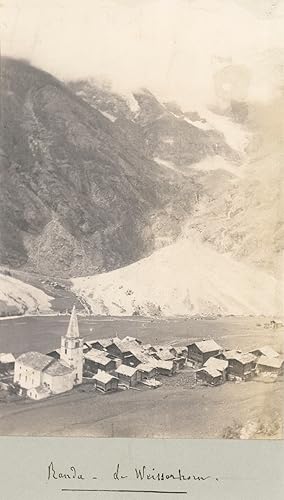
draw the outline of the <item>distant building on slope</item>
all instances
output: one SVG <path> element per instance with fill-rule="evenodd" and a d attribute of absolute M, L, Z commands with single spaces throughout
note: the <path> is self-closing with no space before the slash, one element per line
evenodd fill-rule
<path fill-rule="evenodd" d="M 21 355 L 15 360 L 14 383 L 19 384 L 22 389 L 26 391 L 27 396 L 33 399 L 42 399 L 47 397 L 51 394 L 59 394 L 71 390 L 76 385 L 82 383 L 83 369 L 83 340 L 79 335 L 78 321 L 74 305 L 66 335 L 61 338 L 60 360 L 53 357 L 36 352 L 28 352 Z"/>

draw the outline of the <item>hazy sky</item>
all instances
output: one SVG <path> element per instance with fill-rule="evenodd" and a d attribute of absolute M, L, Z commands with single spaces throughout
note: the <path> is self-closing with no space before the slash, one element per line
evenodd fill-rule
<path fill-rule="evenodd" d="M 119 89 L 147 86 L 165 98 L 172 98 L 189 107 L 197 103 L 201 105 L 215 100 L 214 73 L 229 64 L 240 65 L 231 74 L 227 70 L 224 91 L 235 94 L 242 88 L 251 97 L 262 99 L 269 97 L 279 82 L 284 51 L 284 0 L 94 0 L 0 0 L 0 14 L 2 53 L 30 59 L 33 63 L 64 79 L 104 76 L 110 78 Z M 273 66 L 278 63 L 278 72 Z"/>

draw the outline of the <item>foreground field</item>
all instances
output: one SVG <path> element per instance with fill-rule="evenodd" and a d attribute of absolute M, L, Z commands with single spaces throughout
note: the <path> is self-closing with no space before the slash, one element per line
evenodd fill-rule
<path fill-rule="evenodd" d="M 211 438 L 234 437 L 234 429 L 242 429 L 243 438 L 279 438 L 283 437 L 282 420 L 282 411 L 284 407 L 283 378 L 274 383 L 257 379 L 250 382 L 236 384 L 230 383 L 217 387 L 197 387 L 192 385 L 193 373 L 188 367 L 172 378 L 162 377 L 162 386 L 155 390 L 142 388 L 103 395 L 92 391 L 84 393 L 82 387 L 67 394 L 57 396 L 41 402 L 25 401 L 0 402 L 0 435 L 65 436 L 122 437 L 172 437 Z M 274 330 L 263 327 L 268 320 L 264 318 L 231 318 L 199 321 L 178 319 L 174 320 L 153 321 L 140 318 L 117 319 L 119 318 L 80 318 L 79 323 L 81 335 L 87 339 L 121 335 L 134 335 L 140 338 L 143 342 L 185 344 L 190 340 L 214 337 L 223 347 L 247 349 L 266 344 L 270 345 L 283 353 L 283 329 Z M 65 334 L 69 317 L 40 317 L 5 320 L 0 322 L 0 351 L 10 351 L 18 353 L 33 349 L 45 352 L 59 346 L 60 335 Z M 259 432 L 254 433 L 256 424 Z"/>
<path fill-rule="evenodd" d="M 229 383 L 218 387 L 191 387 L 189 383 L 178 382 L 178 378 L 186 376 L 184 372 L 170 379 L 163 378 L 165 384 L 157 390 L 148 389 L 123 391 L 112 394 L 103 395 L 94 391 L 84 392 L 78 389 L 69 394 L 62 395 L 41 402 L 21 401 L 0 404 L 0 434 L 4 435 L 117 437 L 216 438 L 224 437 L 227 429 L 239 426 L 245 431 L 244 437 L 279 438 L 283 435 L 281 412 L 284 403 L 283 390 L 283 382 L 269 383 L 255 381 L 238 384 Z M 255 436 L 249 434 L 250 423 L 258 423 L 267 426 L 269 432 Z"/>

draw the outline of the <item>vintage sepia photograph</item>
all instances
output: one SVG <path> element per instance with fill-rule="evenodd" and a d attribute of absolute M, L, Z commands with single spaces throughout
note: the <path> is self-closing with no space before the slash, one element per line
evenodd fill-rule
<path fill-rule="evenodd" d="M 0 436 L 35 436 L 152 438 L 283 439 L 284 387 L 284 183 L 283 178 L 284 136 L 284 0 L 1 0 L 0 7 L 0 378 Z"/>

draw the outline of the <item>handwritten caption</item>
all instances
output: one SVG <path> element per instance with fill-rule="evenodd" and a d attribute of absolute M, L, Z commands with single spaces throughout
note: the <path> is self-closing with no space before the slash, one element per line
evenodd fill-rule
<path fill-rule="evenodd" d="M 186 481 L 199 482 L 203 482 L 211 480 L 219 481 L 219 478 L 208 475 L 190 474 L 179 468 L 176 471 L 172 472 L 159 471 L 158 469 L 144 465 L 132 468 L 128 471 L 123 469 L 120 463 L 116 464 L 114 468 L 107 477 L 100 477 L 96 474 L 88 474 L 85 472 L 72 465 L 67 467 L 65 470 L 59 470 L 54 463 L 51 461 L 47 468 L 47 481 L 65 480 L 69 481 L 76 480 L 84 481 L 85 480 L 93 480 L 104 479 L 117 481 L 121 481 L 129 479 L 141 482 L 154 481 L 160 482 L 161 481 L 178 481 L 182 482 Z"/>

